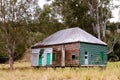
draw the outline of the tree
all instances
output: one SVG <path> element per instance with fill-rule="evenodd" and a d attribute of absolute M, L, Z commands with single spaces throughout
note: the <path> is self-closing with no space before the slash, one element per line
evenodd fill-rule
<path fill-rule="evenodd" d="M 107 40 L 106 40 L 108 44 L 109 52 L 107 53 L 112 53 L 114 50 L 114 46 L 118 43 L 120 43 L 120 38 L 119 40 L 120 34 L 120 30 L 119 26 L 120 28 L 120 23 L 107 23 L 107 29 L 106 36 Z"/>
<path fill-rule="evenodd" d="M 32 19 L 32 17 L 33 13 L 31 13 L 33 9 L 34 10 L 37 4 L 37 0 L 0 0 L 0 22 L 1 28 L 0 26 L 1 35 L 0 33 L 1 38 L 4 43 L 3 47 L 5 48 L 7 55 L 8 53 L 9 59 L 10 69 L 13 70 L 13 67 L 14 55 L 17 55 L 18 54 L 17 50 L 21 45 L 22 47 L 21 43 L 23 44 L 24 42 L 24 45 L 27 41 L 26 42 L 27 38 L 26 40 L 27 36 L 27 32 L 25 27 L 30 19 Z"/>
<path fill-rule="evenodd" d="M 109 23 L 109 19 L 110 19 L 112 15 L 111 14 L 111 10 L 117 7 L 119 7 L 119 5 L 113 5 L 112 1 L 114 0 L 65 0 L 67 1 L 61 0 L 54 0 L 52 4 L 53 8 L 52 6 L 53 11 L 52 11 L 56 17 L 61 17 L 58 19 L 61 19 L 64 25 L 68 27 L 72 27 L 77 26 L 87 29 L 89 27 L 91 27 L 92 25 L 94 33 L 96 33 L 98 38 L 104 40 L 105 42 L 106 34 L 105 36 L 106 30 L 106 25 L 108 21 Z M 87 26 L 87 28 L 84 26 L 88 25 Z"/>
<path fill-rule="evenodd" d="M 119 55 L 120 47 L 119 49 L 120 45 L 119 47 L 120 43 L 120 23 L 119 22 L 117 23 L 107 23 L 107 29 L 106 36 L 106 40 L 108 44 L 109 51 L 108 52 L 108 59 L 110 60 L 114 60 L 115 61 L 120 59 L 120 53 Z"/>
<path fill-rule="evenodd" d="M 93 22 L 92 25 L 94 29 L 95 32 L 96 30 L 97 36 L 100 40 L 101 38 L 102 37 L 102 40 L 105 41 L 106 41 L 105 33 L 106 31 L 106 24 L 109 20 L 110 16 L 111 18 L 111 12 L 110 7 L 111 3 L 110 5 L 110 0 L 91 0 L 93 1 L 89 0 L 88 3 L 89 8 L 90 16 L 93 17 L 96 22 Z M 101 35 L 102 33 L 102 36 Z"/>
<path fill-rule="evenodd" d="M 41 27 L 39 31 L 41 30 L 42 33 L 44 33 L 45 35 L 49 35 L 59 30 L 64 28 L 64 25 L 61 22 L 60 23 L 58 19 L 56 19 L 55 15 L 54 15 L 54 13 L 52 13 L 52 9 L 51 9 L 52 7 L 49 5 L 46 4 L 46 5 L 45 4 L 43 10 L 41 12 L 40 16 L 38 17 L 39 25 Z M 41 29 L 42 29 L 42 30 Z"/>
<path fill-rule="evenodd" d="M 56 0 L 52 3 L 53 9 L 53 11 L 55 14 L 57 18 L 59 16 L 61 20 L 66 27 L 66 28 L 79 26 L 80 27 L 85 28 L 86 25 L 86 28 L 89 24 L 90 22 L 89 20 L 88 22 L 89 18 L 87 15 L 88 8 L 85 1 L 81 0 L 65 0 L 67 1 L 61 0 Z"/>
<path fill-rule="evenodd" d="M 30 40 L 30 44 L 33 44 L 42 40 L 49 35 L 55 32 L 64 28 L 65 28 L 63 24 L 57 19 L 56 18 L 53 12 L 52 13 L 52 8 L 51 10 L 52 6 L 51 5 L 45 4 L 42 10 L 41 8 L 39 11 L 39 8 L 36 12 L 36 16 L 37 15 L 36 19 L 32 20 L 34 21 L 29 22 L 28 26 L 30 33 L 30 38 L 29 36 Z"/>
<path fill-rule="evenodd" d="M 110 5 L 110 1 L 108 0 L 64 0 L 66 1 L 62 0 L 54 0 L 52 4 L 53 6 L 53 13 L 54 11 L 55 15 L 60 16 L 60 17 L 63 22 L 63 23 L 67 28 L 72 27 L 78 26 L 90 33 L 94 34 L 95 35 L 100 39 L 101 39 L 101 35 L 102 33 L 102 38 L 104 41 L 103 36 L 105 39 L 106 24 L 109 18 L 110 18 L 111 12 L 109 5 Z M 90 28 L 92 29 L 89 29 Z"/>

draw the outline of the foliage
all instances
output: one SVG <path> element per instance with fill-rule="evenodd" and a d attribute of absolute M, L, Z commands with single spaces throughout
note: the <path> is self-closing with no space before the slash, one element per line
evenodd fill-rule
<path fill-rule="evenodd" d="M 9 63 L 12 70 L 13 68 L 13 64 L 14 58 L 17 54 L 17 56 L 22 54 L 24 52 L 27 45 L 27 36 L 28 34 L 26 28 L 27 22 L 32 19 L 33 16 L 31 16 L 35 14 L 31 12 L 32 9 L 33 11 L 36 6 L 37 0 L 23 0 L 25 1 L 21 0 L 1 0 L 0 3 L 0 27 L 1 25 L 0 29 L 1 35 L 0 33 L 1 41 L 4 45 L 2 45 L 4 52 L 7 53 L 7 54 L 9 58 Z"/>
<path fill-rule="evenodd" d="M 64 25 L 55 18 L 54 19 L 54 15 L 52 13 L 51 6 L 46 4 L 45 6 L 44 4 L 43 10 L 42 8 L 40 13 L 39 11 L 39 14 L 38 18 L 37 18 L 33 21 L 32 21 L 28 24 L 29 32 L 29 42 L 31 43 L 28 43 L 32 45 L 35 44 L 37 42 L 41 41 L 42 40 L 49 35 L 57 31 L 65 28 Z"/>
<path fill-rule="evenodd" d="M 52 9 L 55 15 L 56 15 L 60 16 L 61 20 L 62 20 L 64 25 L 66 25 L 64 26 L 68 28 L 71 27 L 80 27 L 88 32 L 93 34 L 100 39 L 101 36 L 104 41 L 106 28 L 106 23 L 111 16 L 110 3 L 110 1 L 108 0 L 91 0 L 93 1 L 89 0 L 65 0 L 67 1 L 61 0 L 54 0 L 52 4 Z"/>
<path fill-rule="evenodd" d="M 108 56 L 108 60 L 112 61 L 116 61 L 120 60 L 120 52 L 119 54 L 120 48 L 120 31 L 119 33 L 120 28 L 119 30 L 120 23 L 109 23 L 107 24 L 107 28 L 106 35 L 107 33 L 106 38 L 108 40 L 106 40 L 108 44 L 109 51 L 108 54 L 109 52 Z"/>
<path fill-rule="evenodd" d="M 80 27 L 86 30 L 91 33 L 93 33 L 92 29 L 91 32 L 89 28 L 92 27 L 91 22 L 94 22 L 94 19 L 93 18 L 89 16 L 88 11 L 89 11 L 88 6 L 86 0 L 65 0 L 67 1 L 61 0 L 54 0 L 54 2 L 52 4 L 52 9 L 56 16 L 57 15 L 61 17 L 58 19 L 62 20 L 62 21 L 66 28 L 75 27 Z"/>
<path fill-rule="evenodd" d="M 113 52 L 110 54 L 108 54 L 108 60 L 112 62 L 118 61 L 119 59 L 119 57 Z"/>

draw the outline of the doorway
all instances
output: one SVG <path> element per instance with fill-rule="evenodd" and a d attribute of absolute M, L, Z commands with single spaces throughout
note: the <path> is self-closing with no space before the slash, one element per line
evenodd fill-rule
<path fill-rule="evenodd" d="M 103 65 L 104 61 L 104 53 L 102 52 L 100 54 L 101 62 Z"/>
<path fill-rule="evenodd" d="M 39 54 L 39 65 L 42 65 L 42 56 L 43 55 Z"/>
<path fill-rule="evenodd" d="M 85 51 L 85 57 L 84 55 L 85 59 L 85 65 L 88 65 L 88 53 L 89 52 Z"/>
<path fill-rule="evenodd" d="M 50 65 L 50 53 L 47 53 L 46 61 L 46 65 Z"/>

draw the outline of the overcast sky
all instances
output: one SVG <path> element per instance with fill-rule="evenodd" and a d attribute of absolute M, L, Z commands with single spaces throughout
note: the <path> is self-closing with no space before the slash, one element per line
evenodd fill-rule
<path fill-rule="evenodd" d="M 40 7 L 43 8 L 43 5 L 47 3 L 50 4 L 51 2 L 52 1 L 46 2 L 46 0 L 39 0 Z"/>
<path fill-rule="evenodd" d="M 114 22 L 118 22 L 119 21 L 120 23 L 120 8 L 118 9 L 116 9 L 112 10 L 112 14 L 114 18 L 113 18 L 109 21 Z M 120 5 L 120 0 L 113 0 L 113 3 L 116 5 Z"/>
<path fill-rule="evenodd" d="M 118 14 L 120 9 L 114 9 L 113 11 L 112 9 L 113 18 L 110 19 L 111 22 L 118 22 L 119 21 L 120 23 L 120 20 L 118 16 L 120 16 L 120 14 Z M 39 0 L 40 7 L 43 8 L 43 5 L 46 3 L 50 4 L 52 2 L 48 1 L 50 2 L 46 2 L 46 0 Z M 113 3 L 119 5 L 120 5 L 120 0 L 113 0 Z"/>

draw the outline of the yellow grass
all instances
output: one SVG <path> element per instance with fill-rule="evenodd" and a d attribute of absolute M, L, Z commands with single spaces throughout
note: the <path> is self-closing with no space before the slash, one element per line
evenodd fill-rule
<path fill-rule="evenodd" d="M 75 68 L 77 69 L 69 68 L 63 68 L 65 69 L 58 68 L 55 70 L 51 68 L 45 69 L 46 68 L 42 69 L 44 68 L 40 69 L 42 68 L 36 69 L 32 68 L 30 62 L 15 62 L 14 66 L 15 68 L 14 72 L 9 70 L 9 65 L 7 64 L 0 64 L 0 80 L 120 80 L 120 62 L 110 63 L 108 63 L 108 65 L 106 69 L 104 70 L 94 67 L 96 68 Z"/>

